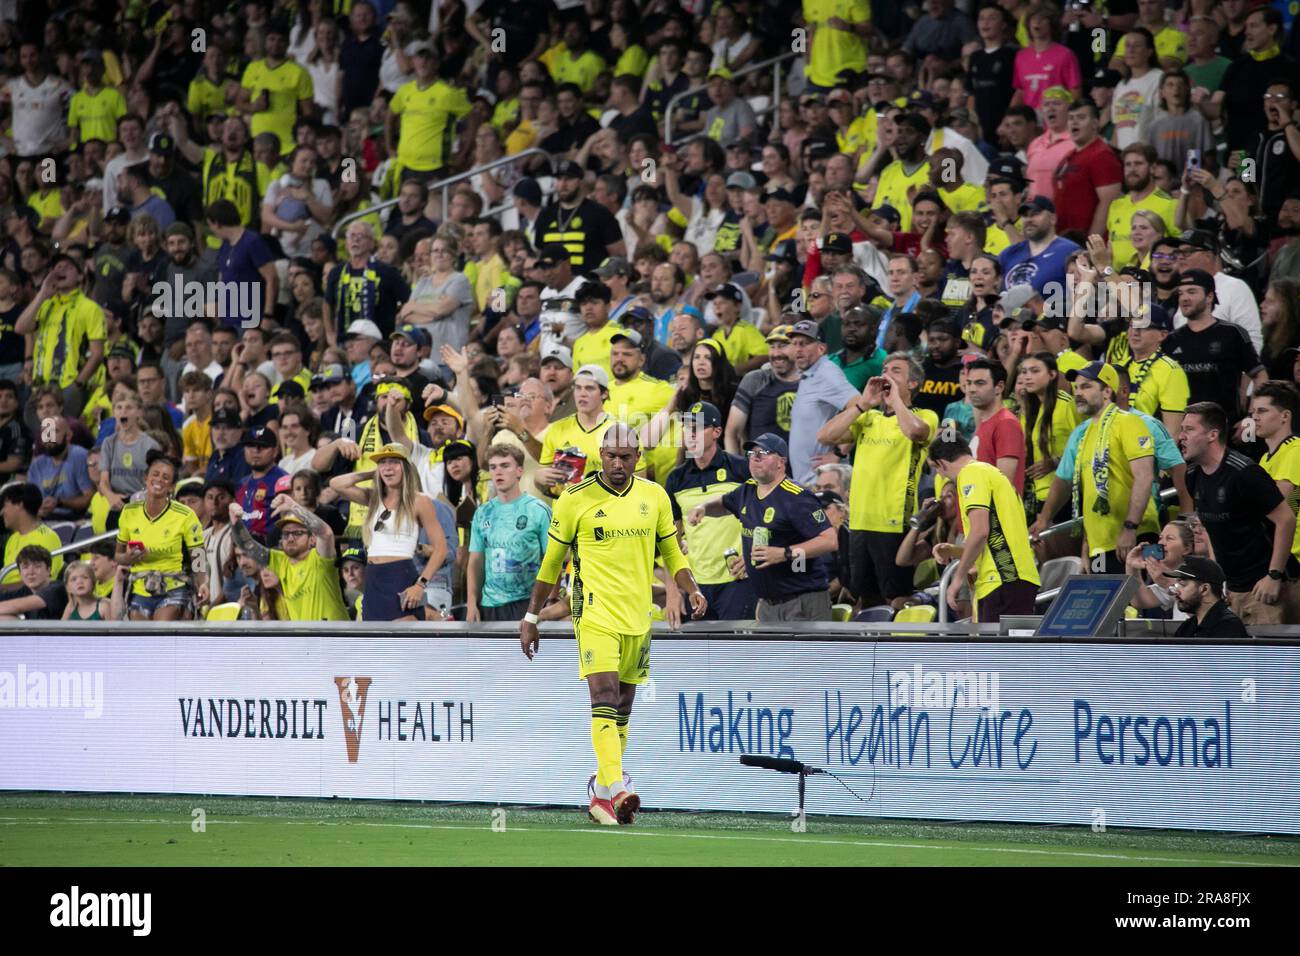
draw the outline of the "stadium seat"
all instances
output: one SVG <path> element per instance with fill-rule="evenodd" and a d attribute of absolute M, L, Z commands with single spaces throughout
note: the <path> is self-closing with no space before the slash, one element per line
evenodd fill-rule
<path fill-rule="evenodd" d="M 94 526 L 89 522 L 77 526 L 72 538 L 73 543 L 89 539 L 95 536 Z"/>
<path fill-rule="evenodd" d="M 937 618 L 937 608 L 932 605 L 916 605 L 900 609 L 894 617 L 894 622 L 917 623 L 932 623 Z"/>
<path fill-rule="evenodd" d="M 836 622 L 848 622 L 853 618 L 852 605 L 846 604 L 834 604 L 832 607 L 832 620 Z"/>
<path fill-rule="evenodd" d="M 892 606 L 886 605 L 881 605 L 865 609 L 857 613 L 853 620 L 857 623 L 875 623 L 888 622 L 892 620 L 894 613 Z"/>
<path fill-rule="evenodd" d="M 1077 556 L 1066 556 L 1051 559 L 1043 563 L 1039 570 L 1041 583 L 1040 592 L 1060 587 L 1069 576 L 1082 573 L 1082 559 Z"/>
<path fill-rule="evenodd" d="M 64 521 L 53 522 L 48 525 L 59 537 L 62 544 L 65 546 L 73 542 L 76 527 L 72 522 Z"/>
<path fill-rule="evenodd" d="M 228 602 L 212 607 L 209 611 L 206 618 L 209 621 L 235 621 L 239 619 L 240 609 L 240 605 L 236 602 Z"/>

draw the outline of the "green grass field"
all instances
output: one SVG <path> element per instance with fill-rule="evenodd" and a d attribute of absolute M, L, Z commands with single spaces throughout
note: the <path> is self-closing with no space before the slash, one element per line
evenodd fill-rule
<path fill-rule="evenodd" d="M 0 794 L 0 866 L 34 866 L 525 865 L 592 865 L 603 854 L 616 854 L 621 865 L 807 866 L 1300 866 L 1300 838 L 1114 829 L 1098 834 L 1085 828 L 914 822 L 809 817 L 805 833 L 792 832 L 789 820 L 770 815 L 672 812 L 643 813 L 634 827 L 608 829 L 593 827 L 579 811 L 376 802 L 179 797 L 128 797 Z M 205 810 L 205 832 L 194 831 L 193 809 Z"/>

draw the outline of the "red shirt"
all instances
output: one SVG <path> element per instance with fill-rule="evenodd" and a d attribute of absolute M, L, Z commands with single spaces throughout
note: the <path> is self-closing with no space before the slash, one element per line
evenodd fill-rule
<path fill-rule="evenodd" d="M 1084 148 L 1075 150 L 1060 163 L 1054 175 L 1056 213 L 1057 217 L 1056 232 L 1060 234 L 1073 230 L 1089 232 L 1098 203 L 1097 188 L 1123 183 L 1123 168 L 1117 153 L 1103 140 L 1098 138 Z"/>
<path fill-rule="evenodd" d="M 977 426 L 972 449 L 977 460 L 996 466 L 999 458 L 1014 457 L 1017 462 L 1013 484 L 1017 492 L 1023 495 L 1025 478 L 1025 462 L 1026 452 L 1024 434 L 1018 417 L 1004 406 L 988 419 Z"/>

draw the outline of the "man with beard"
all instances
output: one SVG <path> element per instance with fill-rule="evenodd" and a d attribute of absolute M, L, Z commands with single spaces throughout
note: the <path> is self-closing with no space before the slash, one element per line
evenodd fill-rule
<path fill-rule="evenodd" d="M 670 349 L 678 358 L 683 365 L 689 365 L 696 345 L 704 336 L 704 330 L 699 310 L 689 306 L 681 306 L 677 312 L 671 316 L 668 326 L 668 341 Z"/>
<path fill-rule="evenodd" d="M 1057 218 L 1055 202 L 1044 196 L 1036 196 L 1022 205 L 1019 211 L 1023 221 L 1024 240 L 1010 246 L 1000 254 L 999 259 L 1004 279 L 1004 290 L 1017 285 L 1030 285 L 1047 299 L 1055 289 L 1057 295 L 1063 294 L 1070 255 L 1080 248 L 1076 243 L 1058 236 L 1056 232 Z"/>
<path fill-rule="evenodd" d="M 632 330 L 616 329 L 610 341 L 609 362 L 613 375 L 605 408 L 617 419 L 638 428 L 658 414 L 674 396 L 674 384 L 643 373 L 645 358 L 641 333 Z M 654 478 L 663 485 L 676 463 L 677 442 L 661 441 L 657 446 L 645 450 L 646 461 L 654 470 Z"/>
<path fill-rule="evenodd" d="M 185 288 L 185 283 L 194 282 L 205 284 L 217 281 L 217 272 L 215 262 L 200 256 L 196 244 L 193 230 L 188 223 L 179 220 L 167 227 L 164 236 L 164 246 L 169 260 L 163 264 L 161 280 L 171 287 Z M 172 309 L 165 315 L 164 342 L 168 348 L 183 342 L 190 318 L 185 315 L 183 309 Z M 179 359 L 184 349 L 173 349 L 173 359 Z"/>
<path fill-rule="evenodd" d="M 581 90 L 574 83 L 563 83 L 556 88 L 555 99 L 559 128 L 544 139 L 539 145 L 551 155 L 569 155 L 581 147 L 601 126 L 589 115 L 583 106 Z"/>
<path fill-rule="evenodd" d="M 1171 313 L 1179 312 L 1180 282 L 1179 261 L 1178 250 L 1181 244 L 1181 239 L 1168 237 L 1159 240 L 1153 245 L 1150 257 L 1151 268 L 1150 272 L 1154 280 L 1152 287 L 1154 304 L 1159 304 Z"/>
<path fill-rule="evenodd" d="M 1227 411 L 1231 422 L 1235 422 L 1241 415 L 1240 398 L 1251 381 L 1260 386 L 1267 380 L 1267 373 L 1247 335 L 1239 326 L 1219 321 L 1213 314 L 1215 287 L 1213 277 L 1201 270 L 1191 269 L 1182 274 L 1179 286 L 1178 308 L 1188 323 L 1172 333 L 1163 342 L 1163 353 L 1180 365 L 1186 374 L 1191 402 L 1214 402 Z"/>
<path fill-rule="evenodd" d="M 268 568 L 279 578 L 289 621 L 347 621 L 348 617 L 335 564 L 335 537 L 329 526 L 323 519 L 299 505 L 288 494 L 276 495 L 271 507 L 279 517 L 279 549 L 268 548 L 256 541 L 245 525 L 241 507 L 233 503 L 229 506 L 235 546 L 260 566 Z"/>
<path fill-rule="evenodd" d="M 682 354 L 676 346 L 671 344 L 669 333 L 669 328 L 682 302 L 682 292 L 685 287 L 685 275 L 679 266 L 669 262 L 662 262 L 654 267 L 650 277 L 650 297 L 656 309 L 655 338 L 660 341 L 669 341 L 672 348 Z M 689 353 L 682 356 L 684 361 L 689 361 Z"/>
<path fill-rule="evenodd" d="M 931 321 L 927 328 L 928 353 L 923 363 L 924 379 L 912 402 L 919 408 L 926 409 L 941 417 L 949 404 L 962 399 L 963 395 L 960 383 L 962 364 L 958 351 L 962 344 L 960 325 L 954 318 L 940 317 Z"/>
<path fill-rule="evenodd" d="M 540 362 L 539 379 L 550 390 L 554 404 L 549 418 L 553 422 L 572 415 L 576 412 L 572 391 L 574 373 L 571 350 L 564 346 L 557 345 L 542 349 Z M 533 436 L 540 440 L 541 432 L 532 432 Z"/>
<path fill-rule="evenodd" d="M 743 444 L 757 435 L 770 433 L 788 441 L 792 406 L 802 376 L 794 361 L 789 335 L 792 325 L 782 324 L 773 329 L 766 338 L 769 349 L 768 364 L 746 374 L 739 383 L 727 418 L 725 430 L 725 447 L 730 454 L 741 455 Z M 788 313 L 782 318 L 793 319 L 798 317 Z"/>
<path fill-rule="evenodd" d="M 220 142 L 214 146 L 202 147 L 190 141 L 185 119 L 177 114 L 170 119 L 170 130 L 182 155 L 190 162 L 202 166 L 202 194 L 205 207 L 223 199 L 234 203 L 239 224 L 255 231 L 260 228 L 260 204 L 271 179 L 269 170 L 258 167 L 250 148 L 247 128 L 242 119 L 236 116 L 228 117 L 222 129 Z M 209 239 L 208 245 L 216 249 L 220 242 Z"/>
<path fill-rule="evenodd" d="M 181 221 L 198 222 L 202 217 L 202 196 L 199 183 L 195 177 L 179 167 L 175 160 L 176 142 L 168 133 L 155 133 L 149 140 L 149 157 L 148 161 L 149 187 L 162 190 L 166 200 Z"/>
<path fill-rule="evenodd" d="M 673 380 L 683 361 L 675 351 L 658 342 L 654 337 L 654 317 L 649 310 L 639 305 L 634 305 L 623 313 L 621 324 L 626 329 L 637 332 L 641 340 L 641 349 L 644 355 L 644 368 L 647 375 L 668 382 Z"/>
<path fill-rule="evenodd" d="M 892 152 L 894 159 L 880 171 L 874 201 L 876 206 L 889 205 L 900 213 L 899 232 L 910 232 L 912 223 L 912 203 L 908 193 L 911 188 L 923 189 L 929 180 L 929 164 L 924 146 L 931 131 L 929 123 L 917 113 L 900 113 L 896 120 L 896 134 Z M 886 153 L 876 159 L 882 161 L 891 153 Z"/>
<path fill-rule="evenodd" d="M 842 348 L 830 355 L 831 361 L 842 369 L 850 384 L 859 391 L 865 388 L 868 380 L 882 374 L 886 354 L 883 348 L 876 345 L 876 323 L 869 311 L 860 305 L 842 311 L 840 316 Z"/>
<path fill-rule="evenodd" d="M 1193 637 L 1220 638 L 1247 638 L 1251 636 L 1240 619 L 1224 600 L 1225 574 L 1217 563 L 1208 558 L 1189 554 L 1178 568 L 1166 574 L 1175 581 L 1173 586 L 1178 609 L 1188 615 L 1175 632 L 1175 638 Z"/>
<path fill-rule="evenodd" d="M 1137 143 L 1126 148 L 1122 154 L 1125 193 L 1112 201 L 1107 217 L 1107 224 L 1112 261 L 1118 269 L 1135 263 L 1136 254 L 1129 237 L 1134 212 L 1143 208 L 1156 213 L 1164 223 L 1166 233 L 1173 233 L 1177 201 L 1155 185 L 1152 175 L 1153 166 L 1157 159 L 1156 151 L 1147 143 Z"/>
<path fill-rule="evenodd" d="M 68 443 L 69 430 L 65 418 L 52 419 L 54 433 L 40 443 L 42 453 L 33 460 L 27 474 L 28 481 L 40 489 L 42 498 L 38 515 L 43 520 L 77 520 L 84 517 L 95 489 L 88 472 L 88 451 L 81 446 Z"/>
<path fill-rule="evenodd" d="M 425 404 L 421 397 L 430 380 L 420 371 L 422 349 L 427 349 L 429 345 L 427 333 L 421 328 L 405 323 L 392 333 L 389 340 L 390 356 L 398 375 L 406 379 L 412 394 L 411 412 L 419 419 L 423 414 Z"/>
<path fill-rule="evenodd" d="M 93 266 L 95 278 L 92 296 L 96 301 L 103 302 L 119 297 L 125 272 L 125 262 L 132 249 L 126 242 L 127 225 L 130 221 L 130 213 L 125 207 L 117 206 L 107 211 L 103 220 L 104 238 L 95 248 Z"/>

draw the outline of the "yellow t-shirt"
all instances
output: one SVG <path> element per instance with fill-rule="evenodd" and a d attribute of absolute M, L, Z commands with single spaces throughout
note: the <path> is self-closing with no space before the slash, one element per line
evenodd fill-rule
<path fill-rule="evenodd" d="M 228 108 L 226 102 L 224 86 L 212 82 L 205 73 L 201 72 L 190 82 L 187 93 L 187 109 L 201 129 L 206 125 L 208 115 L 215 113 L 226 113 Z"/>
<path fill-rule="evenodd" d="M 1185 371 L 1174 359 L 1157 353 L 1153 358 L 1140 362 L 1133 358 L 1126 366 L 1130 377 L 1131 407 L 1154 417 L 1159 417 L 1162 412 L 1180 413 L 1185 411 L 1190 398 L 1189 384 Z"/>
<path fill-rule="evenodd" d="M 1019 580 L 1038 585 L 1040 581 L 1029 540 L 1023 502 L 1006 476 L 993 465 L 973 460 L 961 469 L 956 480 L 959 506 L 965 526 L 969 532 L 969 515 L 973 509 L 985 509 L 989 514 L 988 539 L 975 564 L 974 597 L 979 601 L 1005 584 Z"/>
<path fill-rule="evenodd" d="M 61 389 L 72 385 L 84 364 L 90 342 L 103 340 L 106 336 L 103 311 L 98 304 L 78 290 L 66 294 L 54 296 L 41 305 L 36 317 L 34 361 L 35 384 L 57 384 Z"/>
<path fill-rule="evenodd" d="M 314 547 L 298 562 L 292 562 L 283 551 L 276 549 L 270 551 L 269 568 L 279 577 L 289 620 L 297 621 L 343 621 L 349 619 L 343 598 L 338 573 L 333 561 L 322 557 Z"/>
<path fill-rule="evenodd" d="M 63 545 L 58 534 L 43 522 L 26 534 L 15 532 L 11 533 L 5 542 L 3 561 L 5 565 L 16 563 L 19 552 L 27 546 L 41 546 L 52 553 Z M 0 585 L 7 587 L 22 584 L 19 568 L 15 568 L 0 581 Z M 51 575 L 52 580 L 57 580 L 63 568 L 63 556 L 54 556 Z"/>
<path fill-rule="evenodd" d="M 199 473 L 205 471 L 213 452 L 210 429 L 211 413 L 201 421 L 194 415 L 190 415 L 184 422 L 182 428 L 183 456 L 186 461 L 196 461 Z"/>
<path fill-rule="evenodd" d="M 908 176 L 901 161 L 896 159 L 881 172 L 872 208 L 877 208 L 883 204 L 887 203 L 897 210 L 901 218 L 900 231 L 907 232 L 911 231 L 912 213 L 912 204 L 907 191 L 914 186 L 921 190 L 928 185 L 930 168 L 928 160 L 921 163 L 917 169 Z"/>
<path fill-rule="evenodd" d="M 867 66 L 865 38 L 852 32 L 833 28 L 825 23 L 834 17 L 857 25 L 871 20 L 870 0 L 802 0 L 804 23 L 815 28 L 806 73 L 811 82 L 823 87 L 834 87 L 839 83 L 838 74 L 845 70 L 863 71 Z"/>
<path fill-rule="evenodd" d="M 1118 270 L 1134 264 L 1138 254 L 1130 242 L 1132 215 L 1139 209 L 1149 210 L 1159 215 L 1165 226 L 1163 235 L 1170 236 L 1177 234 L 1175 229 L 1177 200 L 1162 190 L 1158 189 L 1135 203 L 1127 193 L 1111 202 L 1107 216 L 1107 225 L 1114 268 Z"/>
<path fill-rule="evenodd" d="M 1006 232 L 999 226 L 992 224 L 987 227 L 983 251 L 989 255 L 998 255 L 1012 244 Z M 1015 224 L 1017 230 L 1023 230 L 1023 220 L 1017 220 Z"/>
<path fill-rule="evenodd" d="M 151 517 L 147 514 L 144 501 L 128 503 L 120 513 L 117 541 L 122 544 L 136 541 L 144 543 L 146 555 L 132 566 L 132 573 L 155 571 L 179 573 L 187 567 L 188 552 L 196 548 L 202 548 L 204 541 L 201 524 L 196 514 L 185 505 L 173 499 L 159 516 Z M 138 580 L 133 587 L 133 593 L 147 596 L 144 580 Z M 171 589 L 181 586 L 181 582 L 175 579 L 164 579 L 164 588 Z"/>
<path fill-rule="evenodd" d="M 422 90 L 413 79 L 400 87 L 390 103 L 390 110 L 401 117 L 397 155 L 398 163 L 404 168 L 425 171 L 440 169 L 451 150 L 455 136 L 455 123 L 469 112 L 471 107 L 464 90 L 438 79 Z"/>
<path fill-rule="evenodd" d="M 638 429 L 661 411 L 675 393 L 675 387 L 670 383 L 641 373 L 626 383 L 620 383 L 611 376 L 610 393 L 604 408 L 616 418 Z M 681 446 L 676 430 L 676 422 L 671 422 L 669 430 L 656 447 L 643 451 L 643 462 L 653 470 L 654 480 L 663 486 L 676 463 L 677 450 Z"/>
<path fill-rule="evenodd" d="M 1300 513 L 1300 436 L 1293 434 L 1284 439 L 1274 451 L 1265 453 L 1260 460 L 1260 464 L 1267 474 L 1276 481 L 1288 481 L 1293 486 L 1287 496 L 1287 503 L 1293 514 Z M 1298 524 L 1290 553 L 1300 559 L 1300 524 Z"/>
<path fill-rule="evenodd" d="M 579 336 L 573 345 L 572 356 L 575 370 L 587 364 L 599 365 L 613 379 L 610 363 L 611 339 L 624 330 L 613 321 L 608 321 L 597 330 L 588 330 Z"/>
<path fill-rule="evenodd" d="M 613 76 L 629 75 L 643 77 L 649 65 L 649 57 L 644 48 L 637 44 L 633 44 L 621 54 L 612 71 Z"/>
<path fill-rule="evenodd" d="M 896 416 L 877 409 L 868 409 L 850 426 L 854 442 L 854 479 L 850 485 L 849 526 L 851 530 L 893 533 L 902 533 L 918 505 L 918 488 L 921 474 L 928 456 L 928 447 L 938 428 L 938 415 L 927 409 L 911 409 L 927 425 L 929 432 L 924 442 L 914 442 L 903 434 Z"/>
<path fill-rule="evenodd" d="M 663 557 L 670 576 L 689 566 L 679 548 L 670 500 L 661 486 L 636 476 L 620 494 L 612 491 L 598 474 L 566 490 L 555 504 L 549 532 L 550 541 L 537 579 L 555 582 L 567 551 L 573 550 L 572 614 L 575 622 L 615 635 L 642 635 L 648 631 L 656 552 Z"/>
<path fill-rule="evenodd" d="M 544 53 L 540 58 L 549 71 L 552 79 L 557 85 L 570 82 L 576 84 L 584 94 L 589 93 L 596 79 L 606 67 L 605 60 L 593 50 L 588 49 L 575 58 L 562 42 Z"/>
<path fill-rule="evenodd" d="M 965 183 L 953 190 L 939 189 L 938 195 L 951 212 L 978 211 L 986 204 L 986 191 L 984 187 L 971 183 Z"/>
<path fill-rule="evenodd" d="M 1142 419 L 1136 415 L 1116 412 L 1110 435 L 1110 454 L 1108 462 L 1108 489 L 1109 514 L 1103 515 L 1093 510 L 1098 497 L 1092 464 L 1101 432 L 1100 421 L 1113 407 L 1107 406 L 1089 425 L 1080 443 L 1077 454 L 1076 469 L 1082 476 L 1082 507 L 1084 527 L 1091 555 L 1113 550 L 1122 531 L 1133 486 L 1131 461 L 1155 457 L 1154 439 Z M 1149 494 L 1140 530 L 1154 530 L 1156 523 L 1155 505 Z"/>
<path fill-rule="evenodd" d="M 737 320 L 729 334 L 720 325 L 710 338 L 720 344 L 724 353 L 733 366 L 738 366 L 756 356 L 769 354 L 770 349 L 763 334 L 752 324 L 744 320 Z"/>
<path fill-rule="evenodd" d="M 105 86 L 92 95 L 83 89 L 74 94 L 69 104 L 68 127 L 78 131 L 80 143 L 94 138 L 107 143 L 117 140 L 117 121 L 126 114 L 127 108 L 122 94 L 116 88 Z"/>
<path fill-rule="evenodd" d="M 544 467 L 551 465 L 557 453 L 566 448 L 576 448 L 585 453 L 587 457 L 584 478 L 601 469 L 600 456 L 601 443 L 605 431 L 616 419 L 607 414 L 591 430 L 583 427 L 576 413 L 552 423 L 545 432 L 538 464 Z"/>
<path fill-rule="evenodd" d="M 1048 455 L 1059 460 L 1066 447 L 1070 435 L 1078 423 L 1077 409 L 1069 393 L 1062 389 L 1056 399 L 1048 432 Z M 1031 427 L 1022 411 L 1020 417 L 1021 425 L 1033 450 L 1034 462 L 1041 461 L 1044 456 L 1041 450 L 1041 435 L 1045 421 L 1041 407 Z M 1053 470 L 1034 480 L 1034 490 L 1036 501 L 1046 501 L 1055 474 Z"/>
<path fill-rule="evenodd" d="M 62 216 L 65 211 L 62 204 L 60 190 L 52 188 L 43 194 L 39 191 L 33 192 L 28 199 L 28 205 L 38 212 L 42 220 L 51 219 L 56 219 Z"/>
<path fill-rule="evenodd" d="M 314 94 L 313 81 L 305 69 L 294 61 L 285 61 L 273 69 L 263 59 L 251 62 L 243 74 L 241 85 L 248 90 L 255 101 L 264 90 L 268 93 L 268 109 L 251 115 L 251 133 L 253 137 L 269 131 L 278 136 L 282 152 L 286 153 L 294 146 L 293 128 L 296 121 L 300 101 L 311 101 Z"/>

